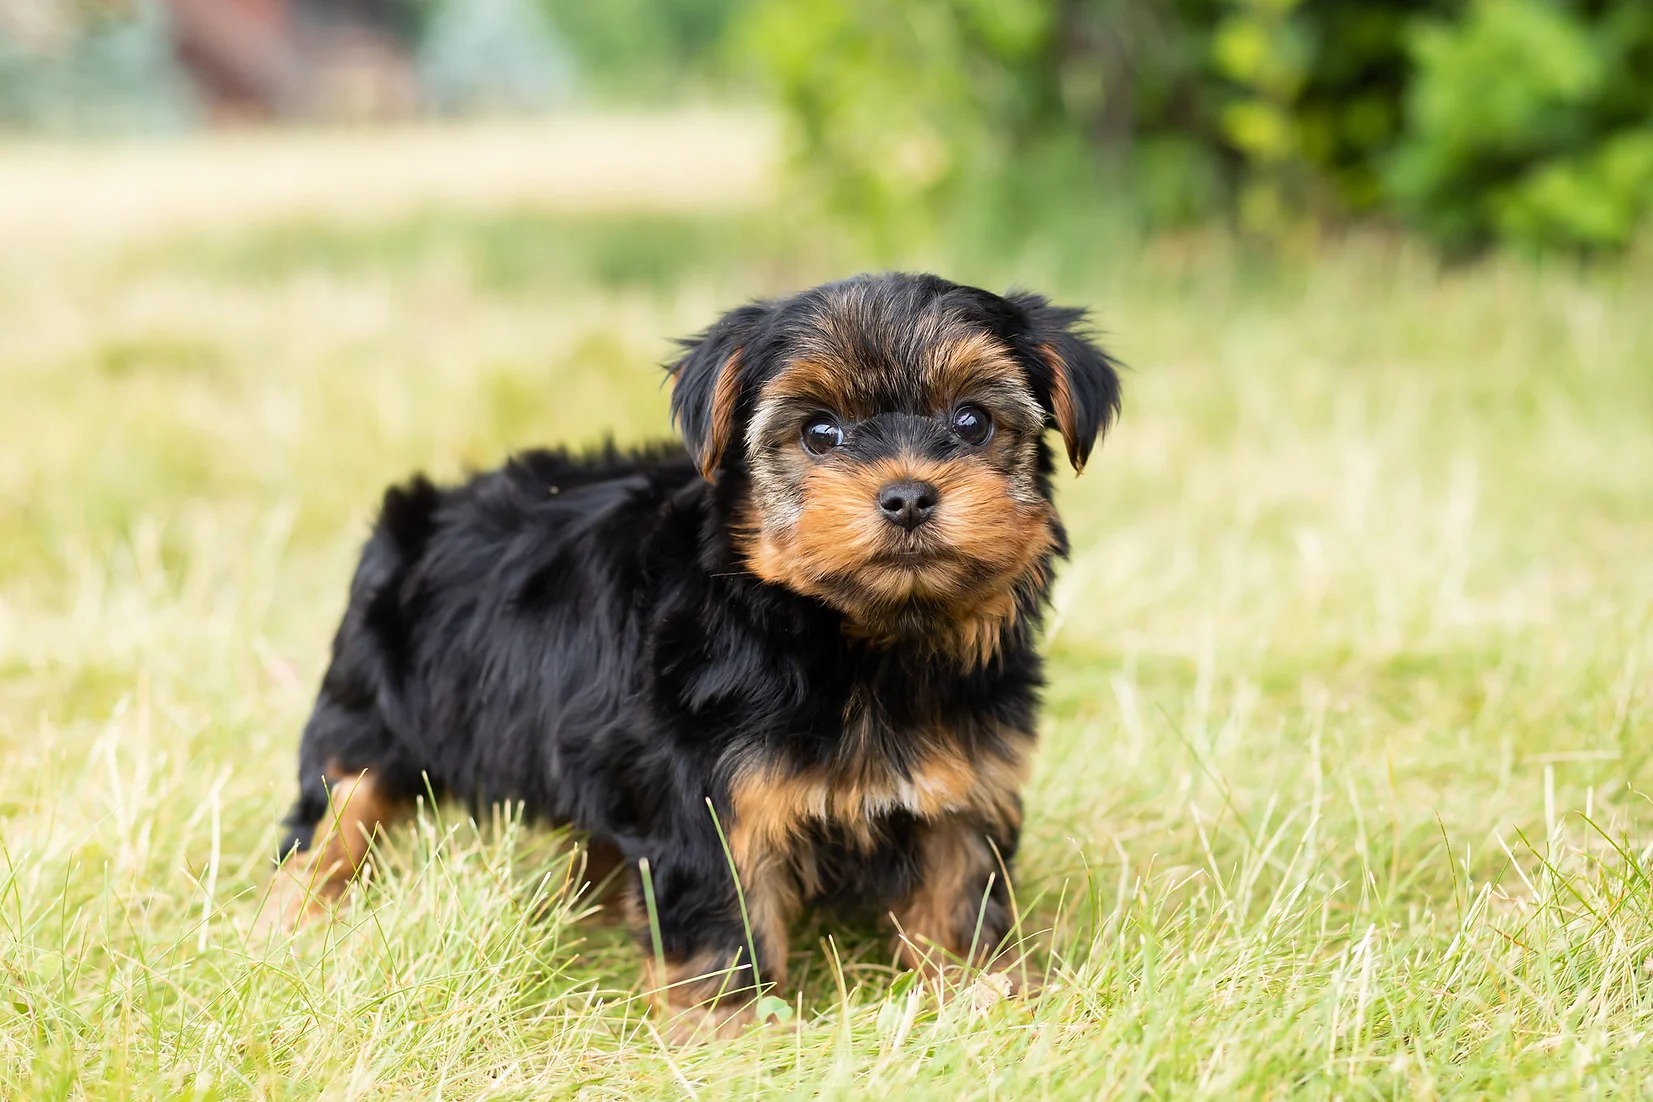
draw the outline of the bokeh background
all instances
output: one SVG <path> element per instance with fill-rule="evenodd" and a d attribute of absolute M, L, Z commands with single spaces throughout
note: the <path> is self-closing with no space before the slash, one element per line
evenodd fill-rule
<path fill-rule="evenodd" d="M 1647 805 L 1653 688 L 1653 6 L 1639 0 L 591 0 L 0 0 L 0 991 L 0 1098 L 796 1097 L 1553 1097 L 1653 1093 L 1653 827 Z M 374 878 L 334 925 L 270 946 L 246 934 L 293 785 L 294 753 L 356 554 L 382 486 L 419 468 L 450 479 L 534 444 L 640 440 L 670 431 L 659 367 L 682 337 L 744 300 L 884 266 L 925 268 L 996 289 L 1018 284 L 1091 309 L 1104 342 L 1128 364 L 1124 419 L 1059 501 L 1073 538 L 1046 629 L 1051 675 L 1016 892 L 1051 982 L 1041 999 L 1002 1001 L 979 985 L 944 1003 L 899 976 L 875 933 L 811 924 L 796 939 L 796 989 L 761 1030 L 725 1046 L 673 1052 L 650 1031 L 632 949 L 567 892 L 567 840 L 433 808 L 389 838 Z"/>
<path fill-rule="evenodd" d="M 1362 218 L 1405 228 L 1458 255 L 1498 242 L 1527 250 L 1618 250 L 1632 243 L 1648 214 L 1653 174 L 1653 11 L 1636 0 L 933 0 L 815 4 L 792 0 L 620 0 L 610 5 L 528 0 L 8 0 L 0 12 L 0 124 L 25 130 L 105 134 L 160 133 L 219 123 L 372 122 L 609 104 L 660 107 L 695 101 L 761 104 L 784 119 L 796 163 L 845 218 L 900 241 L 947 230 L 993 244 L 1094 226 L 1105 215 L 1153 230 L 1219 219 L 1265 235 Z"/>

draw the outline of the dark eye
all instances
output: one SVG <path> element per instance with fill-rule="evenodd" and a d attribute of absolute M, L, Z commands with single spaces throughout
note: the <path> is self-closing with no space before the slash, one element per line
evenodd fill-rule
<path fill-rule="evenodd" d="M 993 423 L 989 414 L 978 406 L 966 404 L 959 407 L 953 412 L 952 425 L 953 430 L 964 443 L 974 446 L 978 446 L 986 442 L 992 433 Z"/>
<path fill-rule="evenodd" d="M 820 415 L 807 422 L 802 432 L 802 441 L 805 449 L 814 455 L 822 455 L 842 444 L 844 437 L 842 429 L 834 419 L 828 416 Z"/>

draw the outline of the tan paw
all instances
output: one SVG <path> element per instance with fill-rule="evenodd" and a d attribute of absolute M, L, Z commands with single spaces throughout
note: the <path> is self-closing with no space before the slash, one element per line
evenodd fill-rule
<path fill-rule="evenodd" d="M 751 1003 L 741 1005 L 716 1004 L 682 1008 L 662 1007 L 661 1035 L 671 1044 L 684 1045 L 716 1040 L 732 1040 L 756 1020 Z"/>
<path fill-rule="evenodd" d="M 275 932 L 292 933 L 305 924 L 330 915 L 345 885 L 333 878 L 319 875 L 310 862 L 294 858 L 278 870 L 262 900 L 252 927 L 252 936 L 258 940 L 266 940 Z"/>

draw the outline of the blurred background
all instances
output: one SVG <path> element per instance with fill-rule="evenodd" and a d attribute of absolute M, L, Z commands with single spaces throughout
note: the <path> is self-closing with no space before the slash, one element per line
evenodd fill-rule
<path fill-rule="evenodd" d="M 781 125 L 794 184 L 887 252 L 920 240 L 965 236 L 988 252 L 1107 225 L 1161 230 L 1216 221 L 1273 237 L 1359 221 L 1403 228 L 1456 256 L 1497 243 L 1527 250 L 1616 251 L 1634 242 L 1653 205 L 1653 6 L 1637 0 L 912 0 L 908 2 L 757 0 L 0 0 L 0 129 L 14 133 L 95 136 L 166 135 L 213 127 L 283 124 L 368 126 L 414 119 L 559 112 L 602 106 L 681 109 L 686 103 L 754 106 Z"/>

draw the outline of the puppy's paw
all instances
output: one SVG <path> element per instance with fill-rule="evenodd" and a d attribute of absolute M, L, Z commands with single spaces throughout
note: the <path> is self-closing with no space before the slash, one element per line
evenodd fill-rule
<path fill-rule="evenodd" d="M 1020 956 L 1006 955 L 978 967 L 970 967 L 952 960 L 943 962 L 927 961 L 915 970 L 921 980 L 943 1002 L 963 998 L 984 1012 L 1002 1000 L 1036 997 L 1044 989 L 1044 977 L 1031 962 Z"/>
<path fill-rule="evenodd" d="M 995 989 L 1003 992 L 1004 997 L 1015 998 L 1035 998 L 1044 992 L 1047 976 L 1026 956 L 1007 954 L 989 964 L 979 979 L 990 982 Z"/>
<path fill-rule="evenodd" d="M 277 871 L 261 901 L 251 929 L 251 937 L 258 942 L 267 941 L 277 933 L 292 934 L 302 927 L 330 915 L 342 891 L 342 886 L 325 877 L 319 878 L 307 863 L 299 861 L 286 863 Z"/>
<path fill-rule="evenodd" d="M 748 1003 L 743 1005 L 715 1004 L 679 1008 L 669 1007 L 662 1008 L 659 1028 L 662 1036 L 671 1044 L 680 1046 L 735 1038 L 756 1020 L 752 1005 Z"/>

